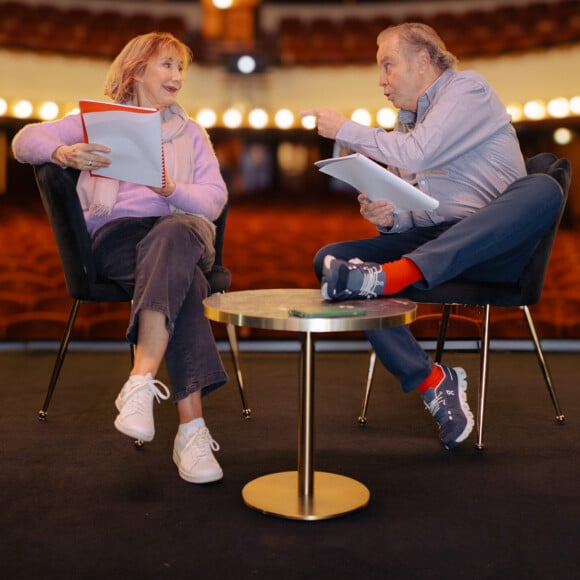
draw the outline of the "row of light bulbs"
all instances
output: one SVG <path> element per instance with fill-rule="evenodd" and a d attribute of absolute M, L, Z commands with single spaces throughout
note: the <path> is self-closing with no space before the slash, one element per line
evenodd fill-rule
<path fill-rule="evenodd" d="M 242 108 L 232 107 L 221 113 L 221 118 L 216 110 L 209 108 L 202 108 L 193 116 L 199 124 L 208 129 L 217 126 L 233 129 L 244 127 L 259 129 L 274 127 L 280 129 L 289 129 L 300 127 L 307 129 L 315 129 L 315 120 L 313 116 L 301 117 L 288 109 L 280 109 L 272 113 L 262 108 L 254 108 L 246 113 Z M 534 100 L 522 104 L 516 103 L 508 105 L 507 110 L 511 115 L 514 122 L 543 120 L 548 118 L 559 119 L 580 115 L 580 96 L 575 96 L 569 99 L 562 97 L 555 98 L 548 101 Z M 79 112 L 76 106 L 59 106 L 56 102 L 48 101 L 35 104 L 27 100 L 16 100 L 10 102 L 0 97 L 0 116 L 11 116 L 19 119 L 52 120 L 64 115 Z M 388 106 L 376 112 L 374 121 L 380 126 L 388 129 L 394 126 L 396 119 L 396 111 Z M 359 108 L 351 113 L 350 118 L 358 123 L 369 126 L 373 123 L 373 116 L 367 109 Z"/>

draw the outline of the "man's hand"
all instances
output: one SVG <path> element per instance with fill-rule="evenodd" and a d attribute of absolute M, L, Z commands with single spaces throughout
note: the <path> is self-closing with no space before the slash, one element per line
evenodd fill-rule
<path fill-rule="evenodd" d="M 314 116 L 316 120 L 316 125 L 319 135 L 330 139 L 334 139 L 342 125 L 348 120 L 345 116 L 329 108 L 321 108 L 302 111 L 300 114 L 301 117 Z"/>
<path fill-rule="evenodd" d="M 376 226 L 388 228 L 392 227 L 394 223 L 394 216 L 395 206 L 387 201 L 383 200 L 371 201 L 365 193 L 358 194 L 357 200 L 360 205 L 360 213 L 365 219 Z"/>

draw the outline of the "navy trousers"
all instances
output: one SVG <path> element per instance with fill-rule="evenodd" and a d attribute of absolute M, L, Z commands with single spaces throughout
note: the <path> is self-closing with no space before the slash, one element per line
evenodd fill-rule
<path fill-rule="evenodd" d="M 543 235 L 549 230 L 558 215 L 562 201 L 562 189 L 554 179 L 545 174 L 532 174 L 517 180 L 496 200 L 460 221 L 427 228 L 418 228 L 395 234 L 383 234 L 372 238 L 335 243 L 323 247 L 314 258 L 314 270 L 320 280 L 324 256 L 330 255 L 347 260 L 356 257 L 369 262 L 385 263 L 405 257 L 413 261 L 423 273 L 423 279 L 415 287 L 427 289 L 457 277 L 469 280 L 508 283 L 517 281 Z M 414 338 L 407 326 L 368 331 L 366 335 L 382 363 L 400 382 L 405 392 L 413 390 L 431 373 L 433 361 Z"/>

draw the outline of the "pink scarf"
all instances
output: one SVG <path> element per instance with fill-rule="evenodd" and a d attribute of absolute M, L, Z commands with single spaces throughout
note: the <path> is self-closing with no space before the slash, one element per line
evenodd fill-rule
<path fill-rule="evenodd" d="M 162 139 L 166 171 L 177 182 L 191 183 L 194 175 L 194 154 L 192 145 L 186 130 L 189 119 L 186 113 L 181 106 L 175 103 L 162 111 Z M 119 186 L 119 181 L 111 178 L 92 176 L 89 171 L 81 171 L 77 185 L 77 190 L 83 210 L 88 211 L 91 216 L 102 216 L 109 215 L 116 202 Z M 173 213 L 178 211 L 175 207 L 171 206 Z"/>

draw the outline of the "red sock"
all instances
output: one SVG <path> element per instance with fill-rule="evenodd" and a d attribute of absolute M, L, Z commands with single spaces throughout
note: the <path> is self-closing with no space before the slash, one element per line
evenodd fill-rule
<path fill-rule="evenodd" d="M 424 278 L 422 273 L 415 263 L 411 260 L 407 258 L 401 258 L 399 260 L 383 264 L 382 269 L 386 275 L 386 283 L 382 294 L 396 294 L 408 286 L 417 282 Z"/>
<path fill-rule="evenodd" d="M 431 373 L 427 377 L 418 387 L 419 392 L 423 393 L 428 389 L 437 387 L 445 375 L 439 365 L 434 364 Z"/>

